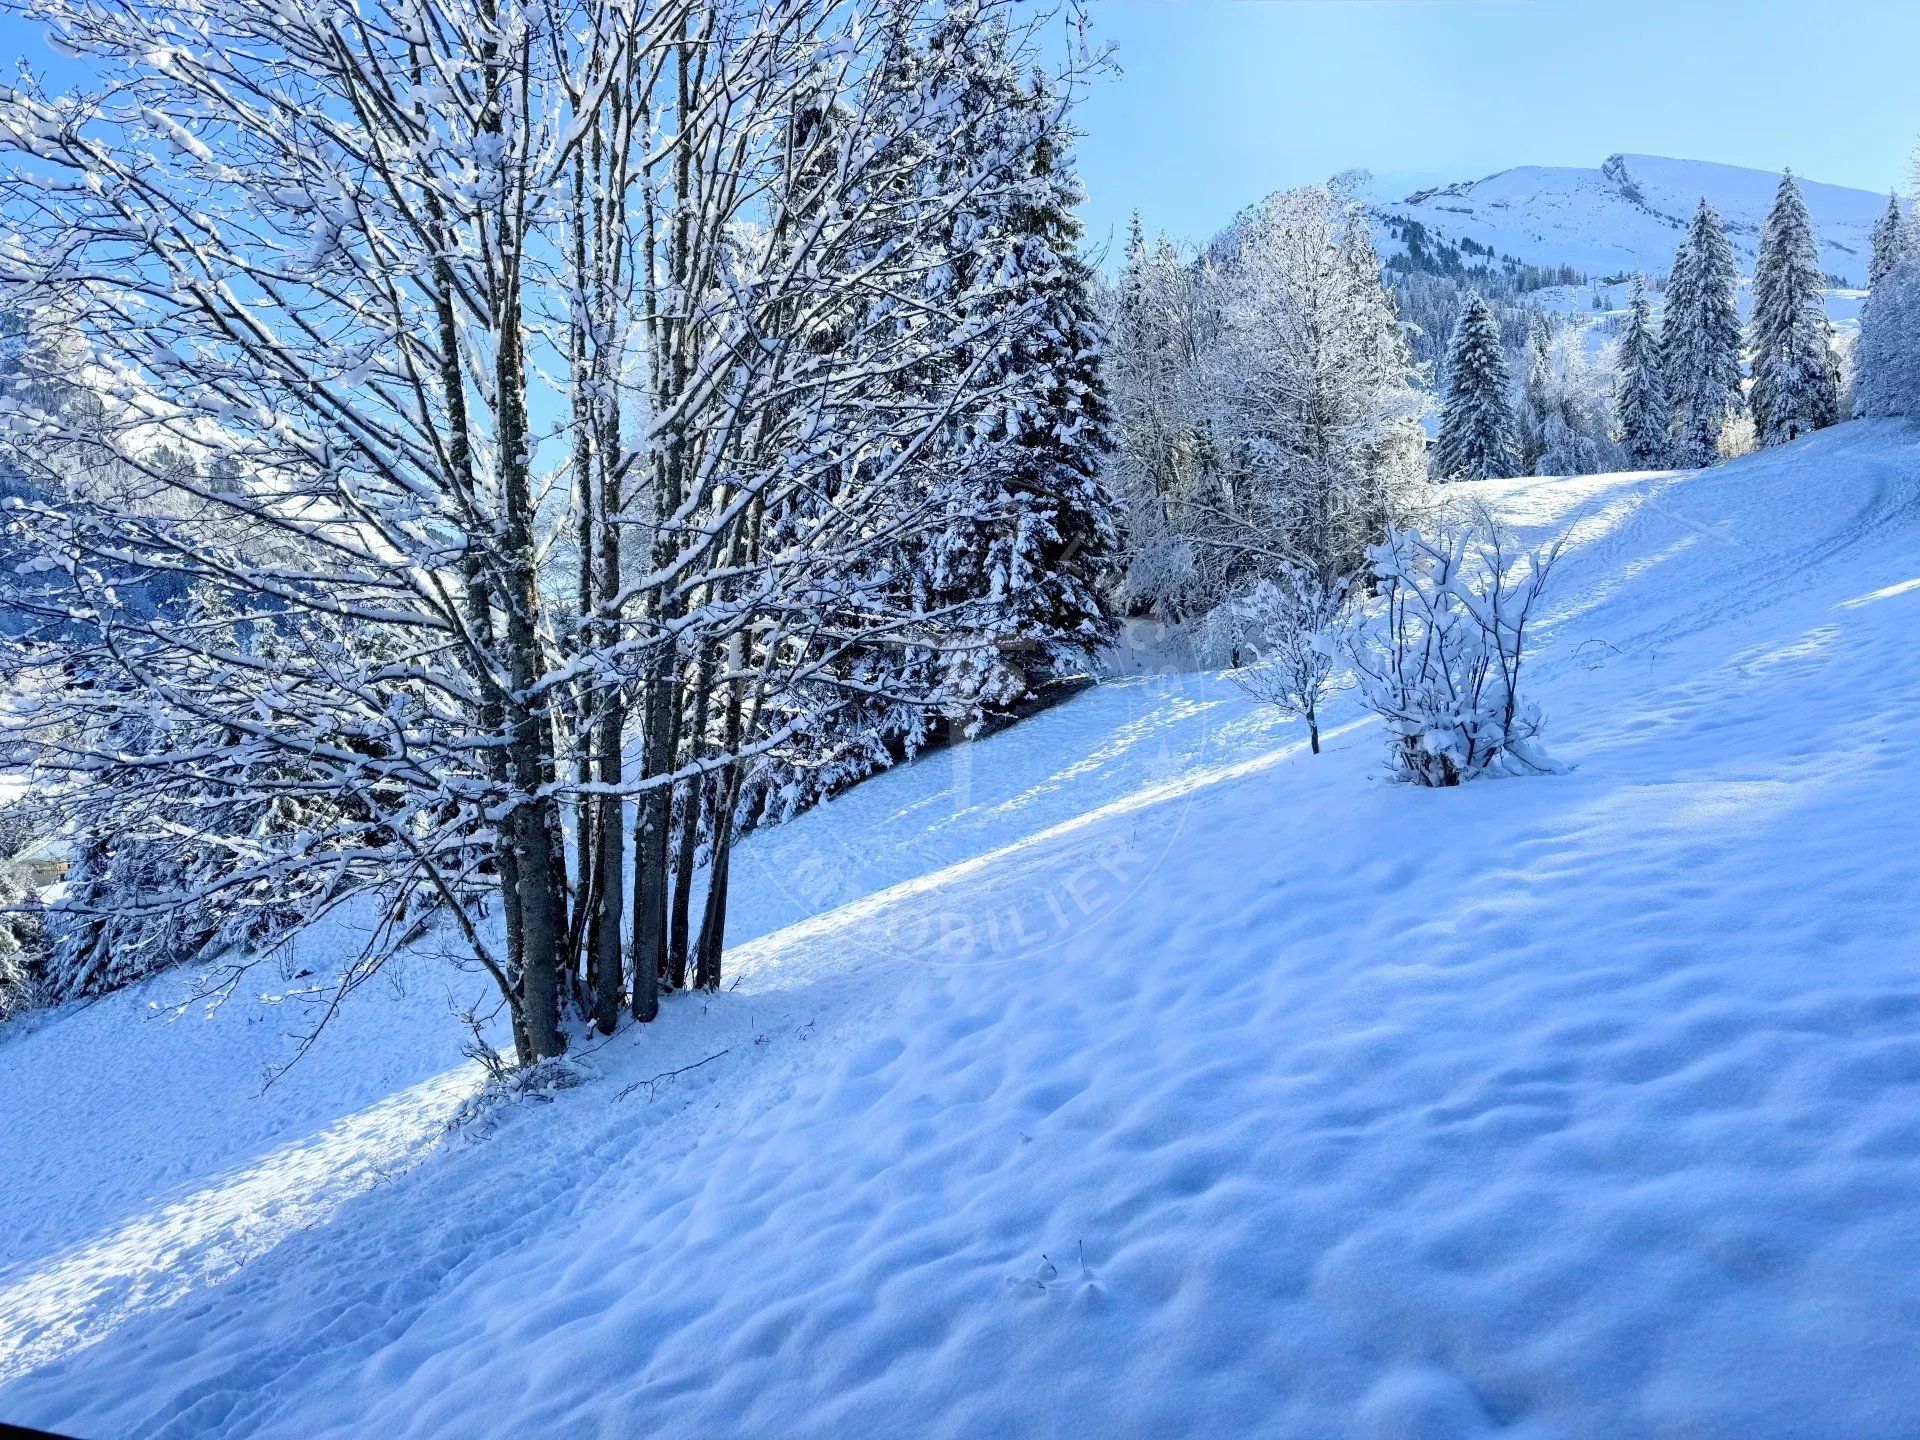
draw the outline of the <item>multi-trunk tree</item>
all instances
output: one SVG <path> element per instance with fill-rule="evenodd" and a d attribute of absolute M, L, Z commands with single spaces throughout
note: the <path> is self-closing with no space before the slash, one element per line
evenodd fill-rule
<path fill-rule="evenodd" d="M 1589 357 L 1583 325 L 1556 322 L 1537 314 L 1529 332 L 1526 373 L 1519 388 L 1515 420 L 1517 474 L 1573 475 L 1605 472 L 1619 467 L 1622 452 L 1612 439 L 1613 410 L 1608 401 L 1609 374 Z"/>
<path fill-rule="evenodd" d="M 1129 603 L 1164 619 L 1196 620 L 1253 580 L 1296 567 L 1330 580 L 1353 573 L 1391 520 L 1404 514 L 1424 480 L 1423 398 L 1363 215 L 1324 189 L 1279 194 L 1241 218 L 1196 261 L 1185 263 L 1167 243 L 1132 242 L 1116 300 L 1113 382 L 1119 439 L 1115 469 L 1126 500 Z"/>
<path fill-rule="evenodd" d="M 1009 0 L 563 1 L 265 8 L 240 0 L 116 7 L 47 0 L 37 13 L 106 78 L 94 93 L 56 98 L 27 80 L 0 91 L 0 144 L 14 156 L 6 197 L 19 234 L 0 257 L 7 295 L 83 337 L 102 418 L 88 439 L 137 483 L 71 486 L 22 515 L 47 555 L 41 607 L 66 627 L 61 642 L 22 647 L 15 731 L 112 853 L 188 842 L 210 862 L 170 887 L 96 887 L 86 918 L 98 932 L 167 909 L 228 921 L 292 900 L 301 919 L 351 903 L 368 907 L 370 943 L 338 988 L 357 985 L 436 908 L 502 988 L 522 1062 L 556 1053 L 571 1004 L 610 1029 L 624 1000 L 641 1020 L 656 1014 L 660 982 L 718 985 L 732 816 L 748 768 L 793 742 L 824 708 L 877 695 L 939 708 L 950 667 L 850 668 L 850 655 L 959 652 L 992 632 L 997 594 L 903 595 L 889 562 L 956 524 L 1005 525 L 996 497 L 956 484 L 955 436 L 1018 398 L 1036 408 L 1032 426 L 1070 434 L 1095 408 L 1091 363 L 1034 377 L 1005 358 L 1076 340 L 1005 274 L 1017 245 L 977 252 L 970 222 L 1043 172 L 1032 90 L 986 100 L 1021 117 L 957 126 L 953 104 L 985 61 L 1018 69 L 1033 46 Z M 176 581 L 183 598 L 154 614 L 117 603 L 128 576 Z M 699 936 L 692 939 L 692 826 L 706 851 Z M 1002 464 L 1012 441 L 981 436 L 976 457 Z"/>

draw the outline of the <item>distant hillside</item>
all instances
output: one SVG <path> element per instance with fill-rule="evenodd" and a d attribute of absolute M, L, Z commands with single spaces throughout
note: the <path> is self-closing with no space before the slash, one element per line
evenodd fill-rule
<path fill-rule="evenodd" d="M 1397 200 L 1377 199 L 1369 206 L 1383 255 L 1419 269 L 1494 268 L 1507 270 L 1574 271 L 1596 280 L 1629 272 L 1663 275 L 1702 195 L 1719 209 L 1743 272 L 1750 273 L 1761 226 L 1781 174 L 1708 162 L 1615 154 L 1597 168 L 1520 166 L 1477 180 L 1421 190 Z M 1823 267 L 1843 288 L 1864 286 L 1871 227 L 1886 203 L 1886 196 L 1800 178 L 1818 234 Z"/>

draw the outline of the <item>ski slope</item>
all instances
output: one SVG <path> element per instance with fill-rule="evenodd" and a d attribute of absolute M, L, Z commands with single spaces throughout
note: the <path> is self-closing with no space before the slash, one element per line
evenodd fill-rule
<path fill-rule="evenodd" d="M 1377 782 L 1381 734 L 1342 701 L 1325 755 L 1214 676 L 1145 676 L 1104 686 L 1005 734 L 891 773 L 742 847 L 734 989 L 671 1002 L 661 1025 L 580 1047 L 580 1082 L 442 1136 L 443 1121 L 475 1087 L 447 1001 L 469 979 L 422 955 L 356 998 L 335 1034 L 262 1095 L 259 1072 L 287 1052 L 301 985 L 271 968 L 220 1011 L 166 1009 L 191 979 L 174 975 L 0 1038 L 0 1416 L 81 1436 L 899 1436 L 1806 1437 L 1905 1437 L 1920 1409 L 1920 773 L 1920 431 L 1856 423 L 1711 471 L 1464 486 L 1536 539 L 1572 530 L 1530 678 L 1567 774 L 1426 793 Z M 312 934 L 287 970 L 320 965 L 350 934 Z"/>

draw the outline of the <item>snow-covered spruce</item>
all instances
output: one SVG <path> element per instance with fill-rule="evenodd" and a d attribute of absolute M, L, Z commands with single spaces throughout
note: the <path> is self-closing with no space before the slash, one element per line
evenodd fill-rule
<path fill-rule="evenodd" d="M 1514 421 L 1508 393 L 1509 377 L 1497 323 L 1486 301 L 1474 295 L 1460 315 L 1448 349 L 1441 420 L 1434 458 L 1435 473 L 1443 480 L 1480 479 L 1511 474 L 1516 467 Z"/>
<path fill-rule="evenodd" d="M 1634 279 L 1628 323 L 1619 344 L 1620 387 L 1616 406 L 1622 446 L 1629 461 L 1637 468 L 1655 468 L 1666 464 L 1671 447 L 1669 432 L 1670 409 L 1661 362 L 1661 342 L 1653 326 L 1651 307 L 1639 276 Z"/>
<path fill-rule="evenodd" d="M 1718 211 L 1703 198 L 1675 257 L 1668 280 L 1662 330 L 1661 368 L 1671 410 L 1672 464 L 1691 467 L 1707 466 L 1719 458 L 1721 434 L 1741 399 L 1741 333 L 1736 297 L 1740 275 Z"/>
<path fill-rule="evenodd" d="M 743 820 L 779 819 L 939 739 L 976 735 L 987 720 L 1015 712 L 1058 676 L 1078 673 L 1113 632 L 1106 596 L 1119 538 L 1106 467 L 1111 428 L 1094 276 L 1078 253 L 1080 187 L 1073 163 L 1069 112 L 1044 76 L 1023 74 L 1013 32 L 1003 17 L 971 15 L 963 6 L 932 31 L 929 54 L 963 51 L 966 83 L 950 100 L 949 134 L 937 145 L 922 136 L 912 178 L 928 200 L 974 186 L 974 200 L 923 246 L 927 272 L 912 309 L 896 297 L 849 293 L 839 311 L 869 324 L 925 326 L 925 314 L 945 315 L 974 341 L 949 354 L 935 351 L 901 377 L 901 403 L 931 404 L 956 373 L 973 373 L 969 398 L 902 475 L 895 502 L 904 514 L 924 507 L 928 520 L 875 544 L 859 564 L 897 610 L 931 617 L 913 636 L 881 635 L 873 646 L 843 647 L 820 680 L 768 697 L 767 714 L 799 721 L 794 737 L 755 768 L 743 793 Z M 912 95 L 926 62 L 896 43 L 884 70 L 889 93 Z M 1000 157 L 1000 177 L 990 189 L 977 186 L 984 157 Z M 843 317 L 817 343 L 837 347 L 852 321 Z"/>
<path fill-rule="evenodd" d="M 1790 173 L 1783 178 L 1762 233 L 1754 275 L 1750 338 L 1752 381 L 1749 398 L 1760 443 L 1779 444 L 1839 420 L 1839 367 L 1823 297 L 1824 285 L 1810 219 L 1800 192 Z"/>
<path fill-rule="evenodd" d="M 1902 263 L 1913 254 L 1912 224 L 1903 210 L 1897 195 L 1890 195 L 1887 207 L 1876 224 L 1872 233 L 1868 272 L 1868 287 L 1870 292 L 1878 287 Z"/>
<path fill-rule="evenodd" d="M 1862 310 L 1856 351 L 1852 403 L 1855 414 L 1909 417 L 1920 413 L 1920 283 L 1913 224 L 1902 212 L 1897 198 L 1890 198 L 1888 209 L 1874 233 L 1870 267 L 1871 289 Z"/>

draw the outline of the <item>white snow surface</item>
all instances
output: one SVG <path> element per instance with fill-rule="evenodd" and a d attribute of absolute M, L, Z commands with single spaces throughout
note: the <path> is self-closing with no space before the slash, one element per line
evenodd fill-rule
<path fill-rule="evenodd" d="M 1708 162 L 1637 155 L 1613 155 L 1598 168 L 1518 166 L 1478 180 L 1417 191 L 1398 201 L 1374 204 L 1374 213 L 1416 220 L 1437 238 L 1455 243 L 1464 238 L 1492 247 L 1497 255 L 1539 265 L 1569 264 L 1596 278 L 1633 273 L 1665 275 L 1701 198 L 1709 199 L 1720 212 L 1742 273 L 1751 275 L 1761 228 L 1782 173 Z M 1864 286 L 1873 225 L 1887 205 L 1887 195 L 1799 179 L 1814 224 L 1823 270 L 1856 286 Z M 1405 248 L 1389 235 L 1381 234 L 1383 254 Z"/>
<path fill-rule="evenodd" d="M 361 993 L 315 1051 L 262 1094 L 259 1071 L 287 1053 L 291 1001 L 258 1002 L 272 969 L 221 1009 L 165 1018 L 178 975 L 0 1036 L 0 1417 L 86 1437 L 895 1436 L 1782 1437 L 1906 1437 L 1920 1408 L 1920 777 L 1920 432 L 1859 422 L 1710 471 L 1495 482 L 1470 488 L 1534 539 L 1573 529 L 1529 679 L 1567 774 L 1424 792 L 1379 782 L 1381 732 L 1341 701 L 1325 755 L 1214 675 L 1145 676 L 1113 682 L 1000 736 L 900 769 L 742 847 L 733 990 L 671 1000 L 659 1025 L 581 1044 L 586 1081 L 444 1136 L 441 1121 L 478 1080 L 455 1056 L 446 968 L 423 956 Z M 309 935 L 296 970 L 352 937 Z"/>

